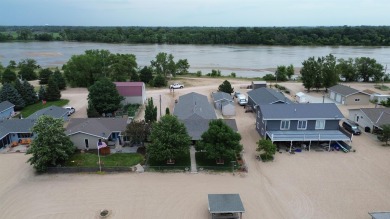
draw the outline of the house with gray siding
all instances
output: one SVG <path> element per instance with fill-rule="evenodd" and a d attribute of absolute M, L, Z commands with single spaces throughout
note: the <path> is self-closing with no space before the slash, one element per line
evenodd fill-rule
<path fill-rule="evenodd" d="M 10 118 L 14 115 L 14 109 L 15 105 L 8 101 L 4 101 L 0 103 L 0 120 L 2 120 Z"/>
<path fill-rule="evenodd" d="M 259 109 L 256 116 L 256 129 L 261 137 L 270 139 L 273 142 L 290 142 L 290 144 L 297 141 L 302 142 L 309 142 L 309 146 L 312 141 L 351 141 L 351 136 L 341 130 L 339 124 L 340 120 L 344 118 L 343 115 L 334 103 L 314 103 L 310 104 L 270 104 L 260 105 Z"/>
<path fill-rule="evenodd" d="M 369 102 L 370 98 L 370 94 L 355 89 L 344 85 L 339 84 L 328 88 L 329 92 L 329 98 L 337 103 L 339 103 L 345 105 L 367 105 L 371 102 Z"/>
<path fill-rule="evenodd" d="M 180 96 L 178 101 L 175 105 L 173 115 L 177 116 L 180 121 L 184 124 L 188 133 L 191 137 L 193 141 L 200 140 L 203 133 L 208 130 L 210 121 L 217 119 L 216 113 L 212 106 L 209 102 L 206 96 L 193 92 Z M 226 124 L 234 130 L 237 131 L 237 127 L 236 123 L 234 119 L 222 119 Z"/>
<path fill-rule="evenodd" d="M 127 122 L 127 118 L 71 118 L 65 132 L 70 138 L 70 139 L 78 149 L 97 149 L 97 142 L 101 139 L 109 142 L 109 146 L 114 144 L 118 138 L 120 144 L 124 143 L 123 142 L 122 133 L 126 130 Z"/>
<path fill-rule="evenodd" d="M 64 121 L 68 121 L 68 110 L 64 108 L 56 106 L 49 106 L 49 107 L 39 110 L 27 117 L 27 119 L 37 119 L 41 116 L 45 115 L 50 116 L 57 119 L 60 118 L 64 120 Z"/>
<path fill-rule="evenodd" d="M 355 122 L 356 123 L 365 130 L 368 126 L 370 132 L 376 132 L 382 130 L 381 126 L 386 124 L 390 124 L 390 108 L 362 108 L 358 109 L 349 109 L 349 114 L 348 119 Z"/>
<path fill-rule="evenodd" d="M 269 88 L 262 87 L 262 88 L 255 89 L 248 92 L 248 105 L 252 106 L 252 108 L 257 110 L 259 105 L 268 104 L 289 104 L 294 103 L 286 97 L 285 98 L 284 94 L 276 90 Z"/>

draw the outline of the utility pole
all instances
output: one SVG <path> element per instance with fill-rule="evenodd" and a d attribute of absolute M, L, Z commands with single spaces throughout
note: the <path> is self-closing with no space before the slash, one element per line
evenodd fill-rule
<path fill-rule="evenodd" d="M 160 120 L 162 115 L 161 111 L 161 93 L 159 97 L 160 97 Z"/>

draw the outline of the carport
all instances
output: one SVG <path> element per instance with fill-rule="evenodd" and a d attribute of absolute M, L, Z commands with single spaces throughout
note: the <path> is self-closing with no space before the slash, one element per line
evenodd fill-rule
<path fill-rule="evenodd" d="M 211 219 L 242 219 L 242 213 L 246 212 L 241 201 L 239 194 L 208 194 L 208 198 L 209 206 L 208 208 L 211 215 Z"/>
<path fill-rule="evenodd" d="M 309 152 L 311 145 L 312 141 L 318 142 L 319 141 L 329 141 L 329 146 L 332 140 L 333 141 L 340 141 L 349 142 L 349 145 L 352 141 L 352 136 L 350 137 L 343 133 L 343 132 L 336 130 L 323 130 L 319 131 L 312 130 L 308 131 L 304 131 L 306 132 L 298 131 L 270 131 L 266 132 L 266 134 L 270 139 L 273 142 L 290 142 L 290 153 L 291 151 L 293 142 L 309 142 Z M 329 149 L 330 151 L 330 146 Z"/>

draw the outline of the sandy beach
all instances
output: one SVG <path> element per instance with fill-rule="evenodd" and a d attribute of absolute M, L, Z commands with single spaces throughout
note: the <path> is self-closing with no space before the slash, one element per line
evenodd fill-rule
<path fill-rule="evenodd" d="M 243 108 L 236 105 L 236 119 L 244 150 L 243 155 L 248 167 L 248 173 L 209 173 L 201 172 L 197 174 L 185 173 L 156 173 L 148 172 L 140 174 L 134 173 L 108 174 L 47 174 L 37 175 L 27 161 L 28 157 L 22 153 L 0 154 L 0 165 L 3 169 L 0 173 L 0 218 L 99 218 L 98 214 L 101 209 L 110 209 L 110 218 L 145 218 L 190 219 L 209 218 L 208 209 L 207 194 L 216 193 L 239 193 L 246 211 L 242 217 L 251 219 L 262 218 L 295 218 L 299 219 L 358 218 L 370 218 L 368 211 L 390 211 L 390 147 L 384 147 L 376 140 L 376 136 L 367 133 L 354 137 L 352 145 L 356 152 L 345 153 L 337 151 L 325 152 L 314 151 L 291 154 L 285 152 L 277 153 L 274 162 L 264 163 L 255 159 L 256 142 L 261 138 L 255 130 L 255 113 L 245 113 Z M 170 93 L 169 88 L 147 90 L 148 97 L 153 97 L 155 105 L 159 106 L 159 99 L 161 94 L 161 106 L 163 115 L 167 106 L 173 112 L 174 100 L 183 94 L 194 91 L 209 96 L 224 79 L 195 79 L 191 82 L 185 81 L 186 88 Z M 86 90 L 68 89 L 62 96 L 71 99 L 69 105 L 77 106 L 83 110 L 76 109 L 76 117 L 83 116 L 84 105 Z M 251 82 L 237 79 L 231 81 L 236 90 L 247 91 L 241 87 Z M 287 87 L 298 87 L 302 84 L 286 84 Z M 143 118 L 142 112 L 138 117 Z"/>

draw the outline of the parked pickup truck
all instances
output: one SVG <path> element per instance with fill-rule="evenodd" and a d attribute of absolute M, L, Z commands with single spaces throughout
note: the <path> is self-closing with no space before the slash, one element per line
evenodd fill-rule
<path fill-rule="evenodd" d="M 169 86 L 171 87 L 168 88 L 173 89 L 180 89 L 184 88 L 184 85 L 177 83 L 175 83 Z"/>

